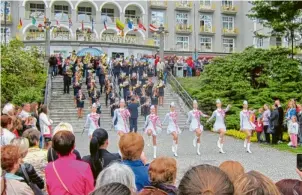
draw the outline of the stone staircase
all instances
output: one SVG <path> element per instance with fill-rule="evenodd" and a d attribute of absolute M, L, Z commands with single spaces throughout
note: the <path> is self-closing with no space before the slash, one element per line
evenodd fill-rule
<path fill-rule="evenodd" d="M 76 133 L 81 133 L 85 124 L 86 117 L 90 112 L 89 101 L 86 97 L 84 109 L 84 114 L 82 119 L 77 119 L 77 110 L 75 107 L 73 99 L 73 89 L 74 88 L 70 87 L 70 94 L 63 94 L 63 77 L 58 76 L 52 80 L 51 99 L 49 108 L 50 110 L 50 117 L 54 122 L 53 126 L 55 127 L 58 123 L 63 121 L 66 122 L 71 123 Z M 186 108 L 179 97 L 173 92 L 168 85 L 165 90 L 164 105 L 163 107 L 158 107 L 158 114 L 160 117 L 161 121 L 163 121 L 165 115 L 169 110 L 170 102 L 174 101 L 176 105 L 176 109 L 179 114 L 179 125 L 182 130 L 188 126 L 185 123 L 187 119 Z M 103 94 L 100 99 L 102 106 L 101 123 L 101 127 L 109 131 L 113 130 L 111 126 L 112 117 L 110 115 L 110 108 L 105 108 L 105 97 Z M 144 124 L 144 117 L 139 116 L 138 123 L 138 131 L 142 131 Z M 88 97 L 87 88 L 85 84 L 83 84 L 82 89 L 87 98 Z M 167 126 L 167 122 L 164 126 L 164 130 Z"/>

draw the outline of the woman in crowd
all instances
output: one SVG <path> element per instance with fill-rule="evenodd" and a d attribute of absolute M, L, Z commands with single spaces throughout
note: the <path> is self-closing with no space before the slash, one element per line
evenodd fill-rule
<path fill-rule="evenodd" d="M 269 131 L 269 120 L 271 112 L 268 104 L 264 104 L 263 109 L 264 107 L 264 111 L 262 117 L 263 125 L 265 136 L 265 140 L 268 145 L 270 142 L 270 135 L 268 131 Z"/>
<path fill-rule="evenodd" d="M 128 122 L 130 115 L 130 114 L 129 110 L 125 108 L 125 100 L 123 99 L 121 99 L 119 104 L 119 108 L 117 109 L 115 109 L 114 114 L 112 121 L 112 122 L 114 125 L 115 129 L 120 137 L 129 132 Z"/>
<path fill-rule="evenodd" d="M 116 182 L 126 185 L 134 194 L 137 191 L 135 181 L 135 176 L 131 168 L 126 165 L 117 162 L 113 162 L 115 163 L 112 163 L 101 172 L 97 178 L 96 183 L 96 188 L 99 188 L 105 185 Z"/>
<path fill-rule="evenodd" d="M 203 127 L 200 122 L 200 118 L 203 117 L 209 117 L 209 116 L 203 113 L 199 110 L 198 109 L 198 104 L 196 100 L 194 100 L 193 103 L 193 110 L 191 110 L 188 114 L 187 124 L 190 123 L 190 130 L 191 132 L 195 132 L 195 135 L 193 141 L 193 146 L 196 147 L 197 145 L 197 155 L 200 155 L 200 140 L 201 134 L 203 130 Z"/>
<path fill-rule="evenodd" d="M 219 165 L 219 168 L 227 174 L 232 183 L 240 176 L 245 173 L 244 167 L 237 161 L 233 161 L 229 160 L 230 161 L 225 161 Z"/>
<path fill-rule="evenodd" d="M 159 105 L 163 107 L 164 105 L 163 106 L 164 100 L 164 93 L 165 83 L 164 85 L 163 80 L 160 80 L 158 87 L 159 102 Z"/>
<path fill-rule="evenodd" d="M 35 102 L 32 102 L 30 108 L 31 106 L 31 116 L 35 118 L 35 128 L 40 129 L 38 128 L 39 124 L 39 111 L 38 113 L 39 104 Z"/>
<path fill-rule="evenodd" d="M 217 145 L 219 149 L 219 152 L 223 154 L 225 153 L 223 150 L 224 140 L 226 129 L 225 123 L 225 119 L 226 111 L 227 113 L 230 108 L 230 105 L 228 105 L 226 109 L 222 109 L 222 103 L 218 98 L 216 101 L 216 105 L 217 109 L 213 112 L 211 117 L 209 118 L 207 122 L 211 121 L 214 117 L 215 119 L 214 128 L 214 132 L 219 132 L 219 138 L 217 142 Z"/>
<path fill-rule="evenodd" d="M 153 148 L 153 158 L 155 159 L 157 155 L 157 147 L 156 136 L 160 133 L 162 129 L 160 120 L 158 116 L 157 116 L 155 111 L 155 107 L 152 105 L 150 109 L 151 110 L 151 114 L 147 116 L 145 123 L 145 132 L 151 140 L 151 136 L 152 136 Z"/>
<path fill-rule="evenodd" d="M 268 178 L 262 174 L 256 171 L 251 171 L 249 172 L 244 174 L 237 178 L 234 183 L 234 195 L 281 195 L 278 189 L 273 182 L 273 181 Z"/>
<path fill-rule="evenodd" d="M 133 194 L 129 188 L 125 185 L 121 183 L 113 182 L 115 183 L 110 183 L 99 188 L 95 189 L 96 190 L 89 195 L 133 195 Z"/>
<path fill-rule="evenodd" d="M 31 180 L 31 182 L 35 184 L 41 189 L 45 188 L 44 187 L 44 182 L 43 178 L 39 175 L 37 173 L 35 169 L 32 164 L 27 163 L 23 163 L 19 169 L 15 174 L 19 176 L 24 178 L 26 183 L 29 184 L 29 183 Z M 27 139 L 28 138 L 14 138 L 11 143 L 11 144 L 16 146 L 20 149 L 19 150 L 22 160 L 26 157 L 27 153 L 28 153 L 29 143 Z M 30 181 L 28 181 L 26 179 L 25 174 L 27 174 L 30 180 Z M 23 172 L 26 171 L 26 173 Z"/>
<path fill-rule="evenodd" d="M 1 186 L 2 194 L 13 195 L 34 195 L 33 191 L 31 189 L 26 183 L 22 182 L 24 179 L 21 177 L 14 174 L 19 170 L 22 159 L 21 155 L 19 151 L 19 147 L 11 145 L 1 146 L 1 163 L 2 173 L 4 173 L 5 174 L 4 179 L 4 184 L 5 185 Z"/>
<path fill-rule="evenodd" d="M 77 96 L 79 92 L 80 89 L 81 91 L 80 77 L 78 73 L 76 72 L 74 79 L 73 87 L 74 89 L 74 102 L 76 108 L 77 106 Z"/>
<path fill-rule="evenodd" d="M 151 184 L 151 186 L 147 186 L 143 188 L 143 190 L 138 194 L 141 195 L 154 195 L 152 194 L 161 195 L 176 195 L 177 193 L 177 188 L 175 187 L 177 168 L 177 163 L 175 159 L 173 158 L 164 157 L 160 157 L 152 161 L 149 167 L 149 176 Z"/>
<path fill-rule="evenodd" d="M 55 131 L 53 137 L 53 146 L 54 150 L 58 153 L 59 157 L 58 159 L 52 162 L 48 163 L 45 169 L 45 173 L 47 186 L 48 195 L 69 194 L 76 194 L 87 195 L 94 190 L 94 182 L 92 173 L 89 165 L 85 162 L 80 161 L 76 160 L 75 156 L 72 152 L 75 146 L 75 137 L 73 133 L 67 127 L 65 130 L 63 129 Z"/>
<path fill-rule="evenodd" d="M 85 100 L 86 98 L 84 94 L 81 89 L 78 91 L 78 93 L 76 97 L 77 102 L 77 106 L 78 112 L 77 110 L 78 117 L 79 119 L 83 117 L 84 99 Z"/>
<path fill-rule="evenodd" d="M 90 155 L 86 156 L 84 156 L 82 160 L 90 164 L 90 165 L 95 181 L 101 171 L 113 161 L 117 161 L 121 159 L 120 155 L 108 152 L 107 149 L 109 144 L 108 139 L 108 134 L 106 130 L 100 128 L 98 129 L 97 129 L 93 132 L 92 137 L 90 141 Z"/>
<path fill-rule="evenodd" d="M 40 125 L 39 125 L 41 130 L 42 142 L 42 148 L 44 145 L 47 150 L 51 145 L 51 126 L 53 122 L 52 120 L 48 118 L 47 113 L 48 115 L 48 109 L 46 105 L 43 105 L 41 108 L 41 112 L 39 116 L 39 121 Z"/>
<path fill-rule="evenodd" d="M 144 156 L 143 150 L 144 148 L 144 141 L 143 137 L 139 134 L 131 132 L 120 137 L 119 146 L 119 148 L 121 152 L 123 161 L 122 163 L 130 167 L 133 172 L 134 172 L 135 176 L 135 180 L 137 191 L 139 191 L 146 186 L 149 186 L 150 184 L 148 176 L 148 165 L 146 165 L 146 160 Z"/>
<path fill-rule="evenodd" d="M 284 179 L 276 183 L 276 185 L 282 195 L 298 195 L 302 194 L 302 181 L 295 179 Z"/>
<path fill-rule="evenodd" d="M 211 165 L 203 164 L 205 165 L 200 165 L 193 167 L 186 172 L 180 182 L 178 189 L 178 195 L 194 195 L 198 194 L 229 195 L 233 195 L 234 191 L 234 189 L 233 185 L 231 181 L 225 173 L 217 167 Z"/>
<path fill-rule="evenodd" d="M 252 132 L 255 128 L 255 124 L 250 120 L 251 114 L 251 113 L 248 109 L 248 102 L 245 100 L 243 103 L 243 109 L 240 113 L 240 130 L 244 132 L 245 132 L 246 136 L 244 143 L 244 148 L 246 148 L 247 153 L 252 153 L 250 149 L 250 140 L 252 133 Z"/>
<path fill-rule="evenodd" d="M 93 104 L 91 109 L 91 113 L 87 115 L 86 121 L 84 127 L 87 131 L 88 129 L 88 136 L 90 140 L 91 138 L 93 133 L 96 129 L 100 127 L 100 123 L 99 125 L 100 119 L 100 114 L 98 114 L 96 113 L 97 109 L 97 105 L 95 104 Z"/>
<path fill-rule="evenodd" d="M 179 156 L 178 155 L 177 153 L 178 149 L 178 136 L 181 132 L 179 127 L 177 123 L 178 117 L 178 115 L 176 111 L 175 110 L 175 104 L 173 101 L 170 105 L 170 112 L 166 114 L 162 124 L 164 124 L 167 119 L 168 121 L 167 133 L 172 135 L 173 139 L 172 152 L 173 152 L 175 157 Z"/>
<path fill-rule="evenodd" d="M 158 103 L 159 97 L 158 90 L 159 89 L 155 88 L 154 87 L 153 92 L 150 98 L 151 100 L 151 105 L 153 105 L 155 109 L 155 113 L 157 114 L 158 105 L 159 101 Z"/>
<path fill-rule="evenodd" d="M 0 119 L 1 120 L 0 137 L 1 146 L 2 146 L 10 144 L 11 140 L 15 138 L 16 137 L 14 133 L 11 132 L 11 130 L 13 127 L 13 122 L 12 118 L 7 115 L 2 115 Z"/>
<path fill-rule="evenodd" d="M 288 103 L 287 111 L 286 112 L 285 116 L 287 128 L 288 135 L 289 134 L 291 133 L 289 132 L 291 127 L 292 120 L 290 119 L 294 116 L 296 116 L 296 110 L 295 101 L 291 100 Z M 291 141 L 287 144 L 290 146 L 292 145 L 292 141 Z"/>

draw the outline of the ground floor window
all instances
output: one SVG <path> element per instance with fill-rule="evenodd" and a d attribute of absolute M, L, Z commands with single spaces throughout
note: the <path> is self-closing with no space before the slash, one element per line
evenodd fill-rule
<path fill-rule="evenodd" d="M 201 37 L 200 42 L 201 47 L 201 51 L 210 52 L 212 51 L 212 38 L 210 37 Z"/>
<path fill-rule="evenodd" d="M 176 46 L 176 50 L 184 51 L 189 50 L 189 37 L 187 36 L 178 36 L 177 39 Z"/>
<path fill-rule="evenodd" d="M 234 52 L 235 46 L 235 39 L 231 38 L 223 38 L 223 52 L 229 53 Z"/>

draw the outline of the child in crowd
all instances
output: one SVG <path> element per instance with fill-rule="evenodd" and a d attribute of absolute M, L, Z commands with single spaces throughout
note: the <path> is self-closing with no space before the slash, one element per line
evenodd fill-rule
<path fill-rule="evenodd" d="M 299 128 L 297 121 L 297 117 L 296 116 L 292 116 L 291 120 L 291 124 L 289 129 L 291 144 L 292 142 L 291 147 L 296 148 L 297 146 L 297 140 L 298 130 L 299 132 L 298 128 Z"/>
<path fill-rule="evenodd" d="M 255 129 L 257 133 L 257 137 L 258 143 L 261 143 L 262 139 L 261 141 L 261 135 L 263 131 L 263 124 L 261 118 L 262 117 L 257 117 L 256 125 Z"/>

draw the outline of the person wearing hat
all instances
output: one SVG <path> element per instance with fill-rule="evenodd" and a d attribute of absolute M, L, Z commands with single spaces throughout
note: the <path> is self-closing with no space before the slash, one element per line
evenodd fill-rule
<path fill-rule="evenodd" d="M 129 133 L 128 121 L 130 116 L 130 114 L 129 110 L 125 108 L 125 100 L 123 99 L 121 99 L 119 103 L 119 108 L 114 110 L 114 115 L 112 120 L 112 124 L 113 124 L 115 129 L 120 137 L 127 133 Z"/>
<path fill-rule="evenodd" d="M 179 127 L 177 123 L 178 123 L 178 115 L 176 111 L 175 110 L 175 103 L 173 102 L 171 102 L 170 107 L 170 112 L 166 114 L 162 124 L 164 124 L 167 120 L 168 122 L 167 133 L 171 135 L 172 135 L 173 138 L 172 151 L 175 157 L 179 156 L 178 155 L 177 153 L 178 147 L 178 134 L 182 133 L 181 132 Z"/>
<path fill-rule="evenodd" d="M 88 134 L 90 140 L 95 129 L 99 128 L 100 126 L 100 114 L 96 113 L 97 109 L 97 105 L 95 102 L 93 105 L 92 103 L 91 113 L 87 115 L 86 121 L 84 127 L 85 130 L 88 131 Z"/>
<path fill-rule="evenodd" d="M 252 153 L 250 149 L 250 140 L 252 133 L 252 132 L 255 128 L 255 124 L 249 120 L 252 114 L 251 111 L 248 110 L 248 102 L 245 100 L 244 99 L 243 105 L 243 109 L 240 113 L 240 130 L 244 132 L 245 132 L 246 136 L 244 143 L 244 147 L 248 153 Z"/>
<path fill-rule="evenodd" d="M 67 94 L 65 93 L 69 94 L 69 86 L 71 82 L 71 77 L 70 62 L 70 57 L 67 57 L 63 65 L 62 70 L 63 77 L 64 89 L 64 94 Z"/>
<path fill-rule="evenodd" d="M 78 110 L 77 112 L 78 116 L 78 118 L 82 118 L 83 116 L 84 101 L 86 98 L 84 94 L 81 89 L 78 91 L 78 93 L 76 97 L 77 106 Z"/>
<path fill-rule="evenodd" d="M 145 131 L 145 132 L 148 136 L 151 143 L 151 137 L 152 135 L 153 151 L 153 158 L 155 159 L 157 156 L 157 145 L 156 138 L 158 134 L 162 131 L 162 127 L 160 119 L 156 114 L 155 109 L 156 108 L 152 105 L 150 108 L 151 114 L 147 116 L 144 127 Z M 148 145 L 149 147 L 149 142 Z"/>
<path fill-rule="evenodd" d="M 197 155 L 200 155 L 200 137 L 203 130 L 203 126 L 200 122 L 200 118 L 203 117 L 210 117 L 199 110 L 198 109 L 198 104 L 196 100 L 194 100 L 193 103 L 193 110 L 189 111 L 188 114 L 188 118 L 186 124 L 189 124 L 190 122 L 190 128 L 189 128 L 191 132 L 195 132 L 195 135 L 193 141 L 193 146 L 196 147 L 197 145 Z"/>
<path fill-rule="evenodd" d="M 162 79 L 161 81 L 160 79 L 159 84 L 158 86 L 157 86 L 159 94 L 159 105 L 163 107 L 164 97 L 164 91 L 165 85 Z"/>
<path fill-rule="evenodd" d="M 229 104 L 226 109 L 222 109 L 222 103 L 218 98 L 216 101 L 216 105 L 217 109 L 213 112 L 211 117 L 209 118 L 207 122 L 210 122 L 214 117 L 215 119 L 214 128 L 214 132 L 219 132 L 219 138 L 217 142 L 217 145 L 219 149 L 219 152 L 223 154 L 224 153 L 226 153 L 223 150 L 224 141 L 224 137 L 226 130 L 225 121 L 225 117 L 226 111 L 227 113 L 231 106 Z"/>

